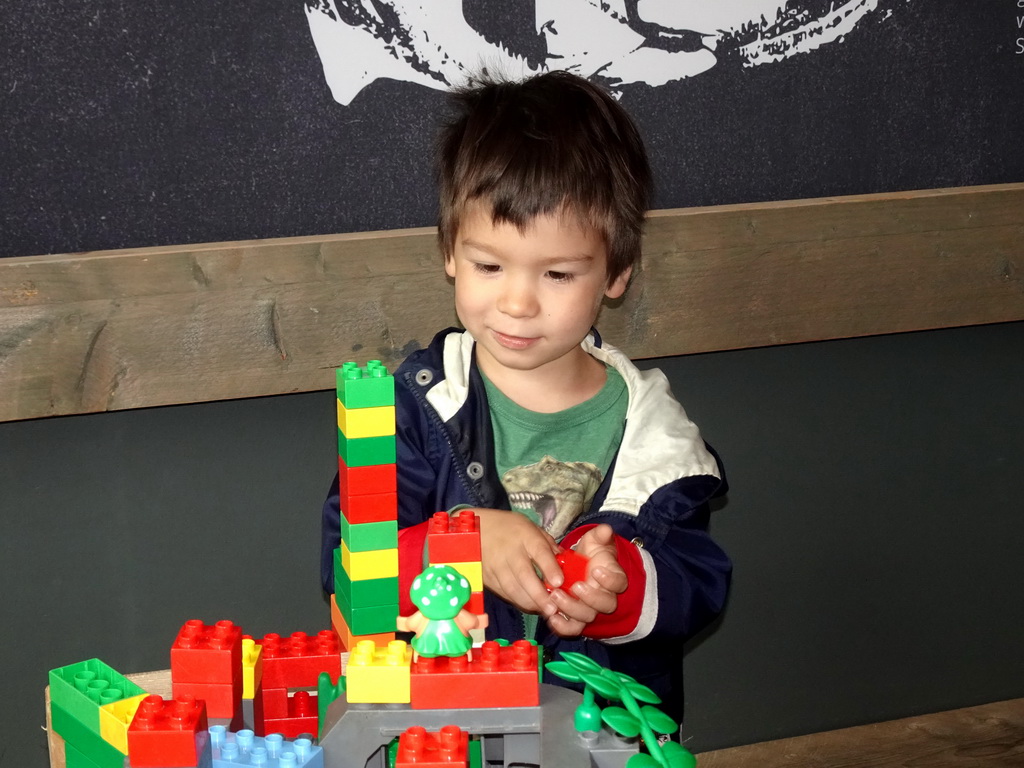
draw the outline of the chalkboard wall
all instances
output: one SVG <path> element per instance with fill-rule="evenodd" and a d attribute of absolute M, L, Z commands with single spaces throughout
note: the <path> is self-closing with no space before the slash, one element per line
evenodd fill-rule
<path fill-rule="evenodd" d="M 1019 541 L 1024 540 L 1023 322 L 1001 325 L 659 360 L 687 408 L 725 458 L 733 490 L 712 525 L 737 564 L 734 594 L 721 625 L 693 644 L 687 659 L 689 715 L 683 731 L 697 750 L 1024 695 Z M 0 10 L 0 107 L 4 116 L 0 172 L 0 255 L 6 256 L 428 225 L 434 218 L 428 152 L 444 97 L 431 61 L 414 56 L 417 28 L 403 2 L 376 3 L 396 10 L 385 25 L 359 19 L 354 1 L 97 2 L 86 5 L 5 3 Z M 0 661 L 7 694 L 0 699 L 0 766 L 44 766 L 42 691 L 48 668 L 97 655 L 125 672 L 165 667 L 172 634 L 184 620 L 231 618 L 255 634 L 319 629 L 329 621 L 317 577 L 318 515 L 335 452 L 331 395 L 312 394 L 0 424 L 0 616 Z M 706 69 L 659 85 L 632 75 L 628 57 L 601 71 L 642 125 L 657 171 L 659 208 L 1024 180 L 1024 48 L 1014 0 L 867 0 L 771 3 L 763 7 L 787 10 L 776 25 L 723 16 L 727 32 L 671 26 L 672 3 L 641 4 L 665 23 L 644 27 L 653 47 Z M 416 66 L 350 89 L 327 76 L 312 30 L 348 19 L 369 56 L 389 31 Z M 546 63 L 556 42 L 535 27 L 551 2 L 463 2 L 464 20 L 487 41 L 502 41 L 533 67 Z M 857 21 L 846 31 L 793 42 L 836 4 Z M 566 0 L 561 5 L 584 18 L 594 5 Z M 731 13 L 744 3 L 707 5 Z"/>
<path fill-rule="evenodd" d="M 445 95 L 410 78 L 442 85 L 446 72 L 424 76 L 403 62 L 360 88 L 355 81 L 382 44 L 362 27 L 396 38 L 430 28 L 430 19 L 400 23 L 418 3 L 386 2 L 398 20 L 382 31 L 353 17 L 354 0 L 329 5 L 338 21 L 323 14 L 327 1 L 277 0 L 133 3 L 103 0 L 87 4 L 5 4 L 0 11 L 0 100 L 5 118 L 0 160 L 0 255 L 6 256 L 421 226 L 435 223 L 429 153 Z M 461 20 L 478 47 L 462 57 L 469 65 L 503 63 L 492 40 L 519 54 L 526 65 L 555 66 L 560 61 L 614 86 L 642 126 L 657 172 L 657 207 L 662 208 L 1019 181 L 1024 177 L 1024 54 L 1014 0 L 879 0 L 639 4 L 661 26 L 632 22 L 670 62 L 652 74 L 616 66 L 615 51 L 602 51 L 597 60 L 543 57 L 576 32 L 595 48 L 617 23 L 588 0 L 464 0 Z M 319 54 L 367 48 L 346 69 L 349 104 L 335 101 Z M 353 21 L 353 38 L 328 38 L 318 51 L 311 29 Z M 856 20 L 844 35 L 827 29 L 830 5 Z M 785 6 L 788 22 L 756 24 L 752 7 L 771 17 Z M 395 42 L 391 47 L 430 72 L 432 62 Z M 540 38 L 535 26 L 551 15 L 547 38 Z M 802 47 L 789 42 L 802 28 L 810 38 Z M 674 7 L 698 6 L 691 13 L 671 15 Z"/>

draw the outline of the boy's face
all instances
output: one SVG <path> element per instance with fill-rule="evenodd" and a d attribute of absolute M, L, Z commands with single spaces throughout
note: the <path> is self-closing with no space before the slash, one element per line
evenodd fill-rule
<path fill-rule="evenodd" d="M 462 220 L 445 272 L 455 279 L 457 315 L 462 323 L 477 341 L 477 360 L 483 371 L 492 381 L 514 371 L 539 371 L 571 376 L 577 372 L 573 367 L 586 365 L 588 357 L 579 345 L 595 322 L 603 297 L 618 298 L 626 291 L 629 271 L 608 282 L 607 249 L 602 235 L 569 216 L 539 215 L 522 234 L 512 223 L 492 223 L 490 206 L 472 202 Z"/>

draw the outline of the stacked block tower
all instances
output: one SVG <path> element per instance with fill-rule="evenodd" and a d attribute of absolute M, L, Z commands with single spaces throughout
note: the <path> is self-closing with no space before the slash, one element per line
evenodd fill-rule
<path fill-rule="evenodd" d="M 380 361 L 370 361 L 364 368 L 351 361 L 337 370 L 337 392 L 340 518 L 341 540 L 334 554 L 335 595 L 332 599 L 332 624 L 345 650 L 352 650 L 359 641 L 371 640 L 377 645 L 385 645 L 394 639 L 398 609 L 398 547 L 394 380 Z"/>

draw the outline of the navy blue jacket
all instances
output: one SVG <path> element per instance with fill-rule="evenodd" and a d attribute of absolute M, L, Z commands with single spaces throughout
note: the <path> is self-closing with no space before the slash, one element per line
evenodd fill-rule
<path fill-rule="evenodd" d="M 624 435 L 617 456 L 592 504 L 573 525 L 605 523 L 640 549 L 648 582 L 640 622 L 629 636 L 604 640 L 559 638 L 540 621 L 536 638 L 551 659 L 562 651 L 580 651 L 606 666 L 637 678 L 661 696 L 665 712 L 679 719 L 682 713 L 682 654 L 684 641 L 706 627 L 723 610 L 732 569 L 728 558 L 708 534 L 709 499 L 727 490 L 717 456 L 708 448 L 671 393 L 664 375 L 659 370 L 641 371 L 595 333 L 583 343 L 589 353 L 620 371 L 630 394 Z M 435 512 L 461 505 L 502 509 L 511 508 L 495 468 L 492 429 L 484 386 L 475 362 L 473 339 L 466 332 L 450 329 L 439 333 L 428 348 L 411 354 L 395 374 L 396 396 L 399 528 L 421 524 Z M 322 575 L 324 589 L 333 592 L 332 553 L 341 538 L 337 477 L 323 508 Z M 484 602 L 490 618 L 487 636 L 512 640 L 523 637 L 523 620 L 517 609 L 487 591 Z"/>

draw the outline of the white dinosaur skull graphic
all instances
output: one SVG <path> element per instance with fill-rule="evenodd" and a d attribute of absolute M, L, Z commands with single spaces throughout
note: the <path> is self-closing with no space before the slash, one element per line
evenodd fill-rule
<path fill-rule="evenodd" d="M 585 77 L 598 76 L 613 88 L 637 82 L 655 86 L 698 75 L 717 64 L 716 52 L 725 44 L 736 50 L 741 61 L 749 66 L 777 61 L 840 40 L 866 15 L 877 10 L 879 0 L 835 0 L 827 4 L 813 0 L 535 0 L 534 29 L 522 34 L 542 38 L 546 53 L 540 62 L 516 51 L 512 41 L 491 42 L 467 21 L 463 0 L 304 0 L 308 23 L 335 101 L 348 106 L 363 88 L 378 78 L 392 78 L 442 90 L 465 83 L 469 75 L 485 69 L 515 78 L 543 70 L 568 70 Z"/>

